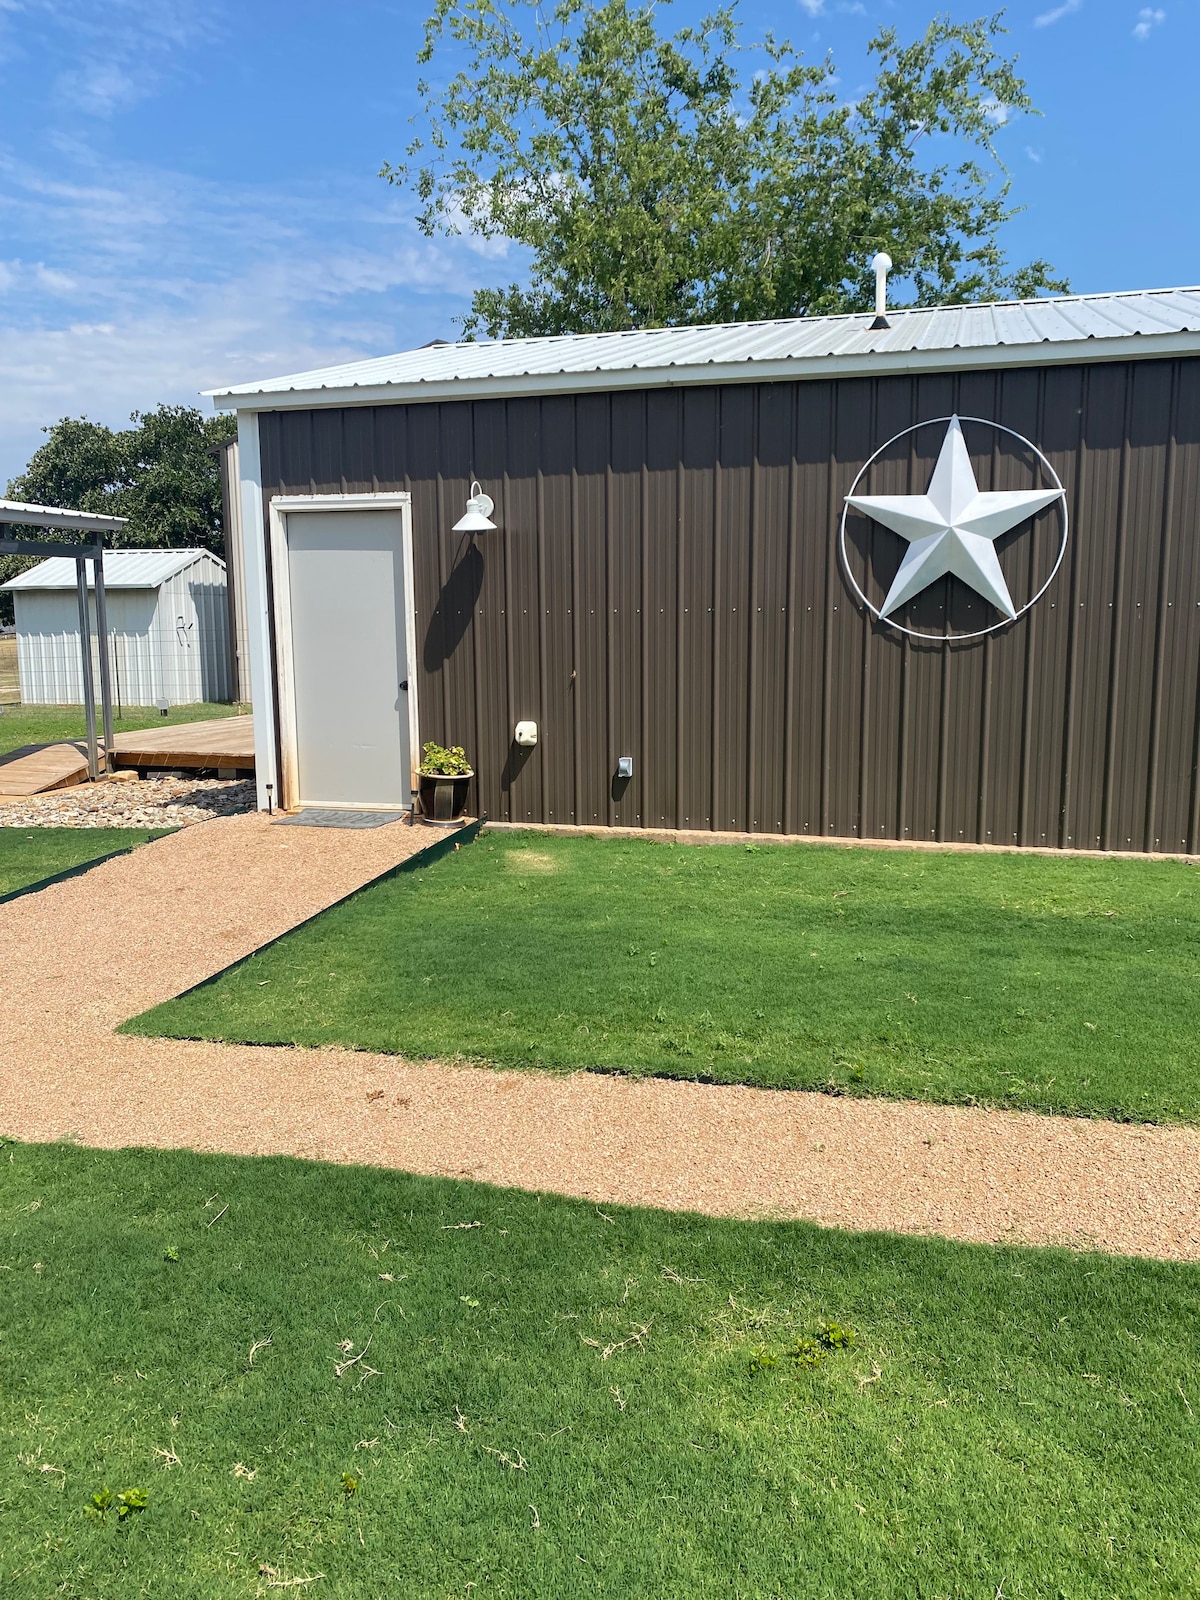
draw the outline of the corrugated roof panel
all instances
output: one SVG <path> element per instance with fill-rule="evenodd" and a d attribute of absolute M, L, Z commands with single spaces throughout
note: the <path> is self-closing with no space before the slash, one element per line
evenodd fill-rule
<path fill-rule="evenodd" d="M 999 343 L 997 323 L 992 308 L 985 305 L 961 308 L 956 344 L 961 347 L 982 347 Z"/>
<path fill-rule="evenodd" d="M 106 551 L 103 563 L 106 588 L 156 588 L 210 553 L 202 549 L 140 550 Z M 76 585 L 76 560 L 72 557 L 53 557 L 45 560 L 2 585 L 3 589 L 42 590 L 74 589 Z M 90 563 L 87 572 L 89 587 L 93 581 Z M 218 556 L 211 558 L 223 566 Z"/>
<path fill-rule="evenodd" d="M 1186 336 L 1200 333 L 1200 287 L 1086 296 L 1069 296 L 973 306 L 949 306 L 890 311 L 890 329 L 872 331 L 870 314 L 449 344 L 209 391 L 220 400 L 233 404 L 240 398 L 339 393 L 357 389 L 394 390 L 397 398 L 421 398 L 421 386 L 510 379 L 559 381 L 603 372 L 685 374 L 691 368 L 702 382 L 704 367 L 743 368 L 750 378 L 757 363 L 774 363 L 919 352 L 1028 348 L 1090 340 L 1125 341 L 1147 335 Z"/>
<path fill-rule="evenodd" d="M 1179 320 L 1186 326 L 1195 326 L 1187 319 L 1194 317 L 1197 297 L 1196 291 L 1184 289 L 1160 291 L 1152 297 L 1154 312 L 1170 318 L 1174 321 Z"/>
<path fill-rule="evenodd" d="M 1033 319 L 1029 315 L 1026 305 L 1018 303 L 1005 308 L 1002 316 L 998 315 L 996 321 L 998 339 L 1002 336 L 1015 345 L 1038 343 L 1039 335 Z"/>

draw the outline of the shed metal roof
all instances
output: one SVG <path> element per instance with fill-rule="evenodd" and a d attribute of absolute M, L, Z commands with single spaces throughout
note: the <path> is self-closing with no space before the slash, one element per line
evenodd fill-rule
<path fill-rule="evenodd" d="M 1107 359 L 1200 352 L 1200 287 L 889 311 L 890 328 L 873 331 L 869 314 L 434 345 L 394 355 L 208 391 L 219 407 L 255 409 L 506 394 L 820 376 Z"/>
<path fill-rule="evenodd" d="M 57 508 L 0 499 L 0 525 L 32 526 L 89 532 L 118 531 L 126 526 L 128 519 L 62 508 Z"/>
<path fill-rule="evenodd" d="M 201 549 L 180 549 L 158 550 L 137 549 L 105 552 L 103 566 L 106 589 L 155 589 L 211 552 Z M 43 561 L 0 586 L 7 590 L 59 590 L 76 588 L 76 560 L 72 557 L 54 557 Z M 90 569 L 88 576 L 89 587 L 93 581 Z M 211 558 L 223 566 L 218 556 Z"/>

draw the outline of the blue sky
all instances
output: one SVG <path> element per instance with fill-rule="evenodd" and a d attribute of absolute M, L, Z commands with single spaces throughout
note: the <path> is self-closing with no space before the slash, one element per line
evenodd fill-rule
<path fill-rule="evenodd" d="M 508 281 L 520 267 L 500 247 L 424 239 L 411 220 L 411 206 L 375 176 L 382 161 L 401 155 L 412 110 L 423 5 L 351 0 L 0 0 L 0 485 L 21 468 L 46 424 L 68 413 L 121 424 L 132 410 L 195 397 L 202 388 L 450 338 L 475 285 Z M 1200 282 L 1200 212 L 1195 164 L 1195 65 L 1200 56 L 1200 4 L 1192 0 L 1014 0 L 1006 20 L 1041 117 L 1004 127 L 1001 142 L 1024 211 L 1006 237 L 1014 262 L 1045 254 L 1081 292 Z M 913 37 L 939 6 L 914 0 L 743 0 L 740 10 L 750 38 L 771 27 L 814 56 L 832 50 L 848 95 L 866 80 L 865 43 L 881 22 Z M 664 14 L 682 24 L 707 6 L 680 0 Z M 986 8 L 978 3 L 949 8 L 962 19 Z"/>

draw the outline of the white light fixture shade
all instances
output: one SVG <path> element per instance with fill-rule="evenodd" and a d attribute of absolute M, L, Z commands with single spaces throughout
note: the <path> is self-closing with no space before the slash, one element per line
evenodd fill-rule
<path fill-rule="evenodd" d="M 494 509 L 494 501 L 490 496 L 483 492 L 478 481 L 472 481 L 471 494 L 467 501 L 465 514 L 453 525 L 453 531 L 479 532 L 495 530 L 497 525 L 489 519 Z"/>

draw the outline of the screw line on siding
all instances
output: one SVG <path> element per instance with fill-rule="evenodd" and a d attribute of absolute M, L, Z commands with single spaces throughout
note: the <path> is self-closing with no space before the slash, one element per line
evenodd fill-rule
<path fill-rule="evenodd" d="M 782 832 L 800 832 L 796 813 L 794 770 L 795 761 L 796 687 L 797 605 L 796 580 L 799 509 L 798 505 L 799 483 L 797 464 L 799 445 L 799 411 L 794 390 L 790 394 L 791 406 L 789 429 L 791 447 L 788 468 L 788 510 L 785 597 L 787 616 L 785 639 L 783 758 L 782 789 Z"/>
<path fill-rule="evenodd" d="M 604 488 L 605 600 L 605 715 L 606 743 L 609 769 L 613 768 L 617 741 L 615 667 L 616 645 L 613 620 L 615 591 L 614 556 L 612 443 L 614 435 L 612 424 L 612 397 L 608 396 L 608 407 L 610 447 L 605 465 Z M 605 804 L 609 825 L 616 823 L 616 804 L 611 781 L 606 785 Z"/>
<path fill-rule="evenodd" d="M 713 652 L 710 676 L 711 685 L 709 767 L 708 779 L 710 820 L 713 826 L 725 825 L 718 776 L 718 753 L 720 746 L 720 690 L 722 651 L 722 585 L 720 579 L 721 542 L 724 528 L 723 503 L 723 465 L 720 458 L 722 441 L 720 398 L 717 399 L 716 458 L 714 463 L 713 530 L 711 558 L 712 579 Z"/>
<path fill-rule="evenodd" d="M 538 709 L 539 737 L 546 724 L 549 703 L 548 682 L 548 628 L 544 620 L 548 616 L 545 535 L 545 480 L 541 460 L 544 437 L 542 422 L 543 401 L 537 400 L 539 461 L 536 470 L 535 493 L 536 543 L 538 591 L 538 668 L 539 702 Z M 540 806 L 540 821 L 550 821 L 549 763 L 538 754 Z"/>
<path fill-rule="evenodd" d="M 481 598 L 486 594 L 485 604 L 475 608 L 469 632 L 470 640 L 471 679 L 473 687 L 472 723 L 473 757 L 482 764 L 483 750 L 483 696 L 482 619 L 486 609 L 490 609 L 490 595 L 485 588 L 481 593 Z M 472 404 L 470 425 L 473 439 L 476 407 Z M 456 737 L 451 729 L 447 738 Z M 485 570 L 485 587 L 487 575 Z"/>
<path fill-rule="evenodd" d="M 749 832 L 755 828 L 758 795 L 757 772 L 759 758 L 757 693 L 760 675 L 758 655 L 758 613 L 757 600 L 759 579 L 760 545 L 758 520 L 761 498 L 759 471 L 761 408 L 762 392 L 760 388 L 752 398 L 752 444 L 750 469 L 748 530 L 749 612 L 747 635 L 748 662 L 746 696 L 746 724 L 745 827 Z"/>
<path fill-rule="evenodd" d="M 941 658 L 941 673 L 935 826 L 935 837 L 940 842 L 944 842 L 946 831 L 946 791 L 948 754 L 950 742 L 949 732 L 953 653 L 947 640 L 939 647 Z M 949 595 L 947 601 L 947 616 L 949 613 Z"/>
<path fill-rule="evenodd" d="M 897 718 L 897 837 L 903 839 L 909 830 L 909 759 L 910 693 L 912 670 L 912 640 L 907 633 L 900 637 L 900 676 Z M 905 479 L 905 493 L 912 493 L 916 466 L 916 435 L 911 434 L 909 440 Z M 910 384 L 910 417 L 916 422 L 918 401 L 916 384 Z"/>
<path fill-rule="evenodd" d="M 1160 558 L 1156 613 L 1145 815 L 1143 842 L 1147 851 L 1154 848 L 1159 786 L 1159 767 L 1161 752 L 1161 725 L 1166 631 L 1174 514 L 1180 368 L 1179 362 L 1172 362 L 1167 437 L 1164 466 L 1164 489 L 1160 531 Z"/>
<path fill-rule="evenodd" d="M 978 770 L 979 774 L 976 819 L 976 843 L 986 843 L 989 818 L 988 807 L 988 787 L 990 772 L 990 752 L 992 717 L 993 683 L 993 635 L 988 634 L 983 641 L 983 668 L 981 676 L 981 713 Z"/>
<path fill-rule="evenodd" d="M 437 552 L 439 584 L 439 596 L 444 595 L 448 584 L 447 557 L 447 537 L 442 530 L 446 529 L 444 483 L 440 468 L 435 475 L 435 503 L 437 522 L 435 541 Z M 438 653 L 441 660 L 438 674 L 439 682 L 439 698 L 441 702 L 441 725 L 440 736 L 443 742 L 447 739 L 450 725 L 449 683 L 450 673 L 445 647 L 447 630 L 454 625 L 454 620 L 443 613 L 441 621 L 441 632 L 443 637 L 438 643 Z"/>
<path fill-rule="evenodd" d="M 1116 546 L 1114 554 L 1114 583 L 1111 627 L 1101 820 L 1101 847 L 1112 849 L 1113 793 L 1115 777 L 1118 706 L 1117 697 L 1120 686 L 1121 650 L 1126 579 L 1126 547 L 1130 486 L 1130 432 L 1134 366 L 1128 364 L 1125 377 L 1124 420 L 1120 453 Z"/>
<path fill-rule="evenodd" d="M 989 633 L 984 637 L 982 654 L 983 660 L 980 684 L 980 737 L 978 757 L 978 787 L 976 801 L 975 843 L 985 843 L 987 839 L 988 813 L 988 784 L 990 773 L 990 747 L 992 718 L 993 670 L 993 645 L 995 634 Z M 995 490 L 999 463 L 1000 435 L 993 431 L 991 488 Z"/>
<path fill-rule="evenodd" d="M 516 718 L 515 686 L 516 682 L 515 655 L 515 639 L 518 613 L 512 573 L 514 517 L 510 488 L 510 476 L 506 466 L 502 476 L 500 499 L 503 526 L 501 530 L 506 621 L 504 632 L 506 681 L 505 686 L 505 733 L 510 741 Z M 514 818 L 514 795 L 515 781 L 510 781 L 507 794 L 500 796 L 501 805 L 507 802 L 509 820 Z M 504 460 L 508 459 L 506 450 Z"/>
<path fill-rule="evenodd" d="M 1189 811 L 1188 852 L 1196 851 L 1200 841 L 1200 692 L 1196 692 L 1192 733 L 1191 766 L 1191 789 Z M 1200 612 L 1195 604 L 1188 603 L 1188 635 L 1194 642 L 1200 623 Z M 1192 411 L 1193 429 L 1197 420 L 1197 398 L 1195 382 L 1193 380 Z M 1193 544 L 1191 572 L 1193 583 L 1196 583 L 1196 556 Z M 1195 693 L 1198 687 L 1194 667 L 1188 682 Z M 1191 466 L 1192 483 L 1196 482 L 1196 462 L 1193 454 Z M 1193 663 L 1196 659 L 1196 649 L 1194 644 L 1189 656 Z"/>
<path fill-rule="evenodd" d="M 1071 815 L 1076 723 L 1079 635 L 1079 591 L 1082 580 L 1081 544 L 1084 526 L 1083 513 L 1086 502 L 1087 465 L 1089 454 L 1086 425 L 1088 405 L 1090 400 L 1090 368 L 1081 373 L 1078 432 L 1075 453 L 1075 471 L 1072 518 L 1075 534 L 1069 554 L 1070 568 L 1070 612 L 1068 627 L 1065 715 L 1063 732 L 1060 813 L 1060 848 L 1073 844 Z"/>
<path fill-rule="evenodd" d="M 868 787 L 870 778 L 871 686 L 871 644 L 875 617 L 864 607 L 859 618 L 860 638 L 859 663 L 859 735 L 857 757 L 857 791 L 855 797 L 855 829 L 861 838 L 871 831 L 872 817 Z M 867 565 L 869 571 L 874 572 L 877 525 L 872 519 L 867 526 Z M 879 437 L 879 388 L 875 386 L 872 394 L 871 429 L 873 437 Z"/>
<path fill-rule="evenodd" d="M 1037 619 L 1038 607 L 1025 615 L 1024 670 L 1019 778 L 1018 841 L 1023 845 L 1039 841 L 1029 839 L 1032 732 L 1035 714 L 1034 695 L 1036 669 Z M 1036 559 L 1038 536 L 1042 523 L 1041 517 L 1035 519 L 1028 542 L 1027 572 L 1030 595 L 1036 592 Z M 1044 438 L 1045 374 L 1040 372 L 1038 379 L 1036 409 L 1036 439 Z"/>
<path fill-rule="evenodd" d="M 640 570 L 640 639 L 641 669 L 639 685 L 640 731 L 638 759 L 639 763 L 638 793 L 641 797 L 640 812 L 643 823 L 656 822 L 665 774 L 655 770 L 651 780 L 650 731 L 651 718 L 649 629 L 650 559 L 649 469 L 644 449 L 640 466 L 639 500 Z M 648 437 L 648 398 L 642 395 L 643 438 Z"/>
<path fill-rule="evenodd" d="M 684 686 L 683 660 L 684 638 L 683 624 L 684 610 L 684 578 L 683 574 L 685 521 L 685 482 L 683 461 L 684 433 L 683 399 L 681 395 L 677 410 L 678 426 L 675 484 L 675 697 L 675 826 L 683 826 L 685 814 L 684 787 Z"/>
<path fill-rule="evenodd" d="M 580 712 L 580 615 L 581 611 L 579 545 L 579 489 L 578 470 L 573 458 L 570 475 L 572 622 L 572 657 L 573 675 L 571 683 L 573 787 L 572 818 L 578 822 L 583 815 L 583 799 Z M 573 435 L 573 457 L 578 439 Z M 591 819 L 583 816 L 584 822 Z"/>
<path fill-rule="evenodd" d="M 835 559 L 832 554 L 838 516 L 836 495 L 838 406 L 836 386 L 831 383 L 828 387 L 829 399 L 829 452 L 826 489 L 827 505 L 825 551 L 824 555 L 825 577 L 823 614 L 821 622 L 823 633 L 823 678 L 822 682 L 820 831 L 823 836 L 832 832 L 830 827 L 832 655 L 833 650 L 831 615 Z"/>

